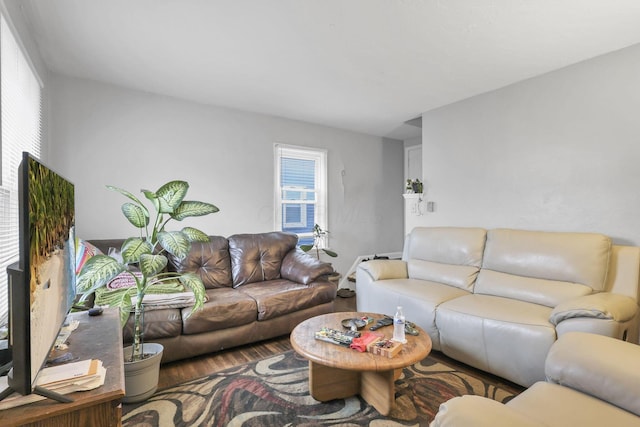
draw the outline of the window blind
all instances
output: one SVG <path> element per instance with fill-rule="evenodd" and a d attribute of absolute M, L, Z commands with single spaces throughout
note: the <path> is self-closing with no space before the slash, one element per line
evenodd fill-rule
<path fill-rule="evenodd" d="M 0 216 L 0 324 L 7 323 L 8 295 L 6 267 L 19 259 L 18 185 L 18 167 L 21 160 L 23 151 L 27 151 L 37 158 L 40 158 L 42 110 L 42 85 L 11 26 L 5 14 L 0 13 L 0 71 L 1 153 Z"/>
<path fill-rule="evenodd" d="M 304 147 L 290 146 L 275 144 L 276 197 L 275 210 L 276 229 L 296 233 L 299 237 L 299 244 L 313 244 L 313 226 L 318 223 L 322 228 L 326 228 L 326 197 L 327 193 L 326 184 L 326 151 Z"/>

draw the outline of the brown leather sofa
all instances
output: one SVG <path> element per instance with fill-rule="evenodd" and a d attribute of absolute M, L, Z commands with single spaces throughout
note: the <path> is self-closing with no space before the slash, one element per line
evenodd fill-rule
<path fill-rule="evenodd" d="M 188 256 L 185 260 L 169 259 L 169 270 L 183 272 L 194 272 L 200 276 L 205 286 L 208 299 L 201 310 L 190 315 L 191 307 L 170 307 L 145 310 L 144 325 L 144 338 L 146 342 L 155 342 L 164 345 L 163 363 L 219 351 L 224 349 L 288 334 L 301 321 L 317 315 L 332 312 L 336 293 L 336 286 L 327 280 L 333 269 L 330 264 L 321 262 L 297 248 L 297 235 L 280 232 L 258 234 L 239 234 L 228 237 L 210 236 L 209 243 L 194 243 Z M 124 240 L 91 240 L 93 244 L 105 253 L 112 247 L 119 248 Z M 131 342 L 131 318 L 123 331 L 125 343 Z"/>

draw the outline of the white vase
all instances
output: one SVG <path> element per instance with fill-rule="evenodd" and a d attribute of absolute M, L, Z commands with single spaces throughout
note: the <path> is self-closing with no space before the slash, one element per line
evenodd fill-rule
<path fill-rule="evenodd" d="M 124 347 L 125 397 L 121 400 L 125 403 L 132 403 L 144 401 L 153 395 L 157 389 L 159 377 L 160 362 L 163 354 L 163 345 L 155 343 L 144 343 L 144 354 L 149 354 L 151 355 L 138 361 L 128 362 L 127 360 L 131 358 L 132 346 Z"/>

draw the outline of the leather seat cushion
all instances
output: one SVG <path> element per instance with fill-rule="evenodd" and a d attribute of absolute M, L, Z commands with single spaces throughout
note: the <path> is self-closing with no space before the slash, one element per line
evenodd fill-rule
<path fill-rule="evenodd" d="M 206 290 L 208 301 L 204 304 L 203 309 L 190 316 L 191 308 L 186 308 L 182 310 L 183 334 L 194 334 L 213 331 L 247 324 L 257 320 L 257 305 L 255 300 L 249 296 L 231 288 L 218 288 Z"/>
<path fill-rule="evenodd" d="M 441 303 L 436 314 L 436 324 L 440 333 L 440 344 L 443 352 L 449 356 L 480 369 L 491 372 L 523 386 L 529 386 L 537 381 L 544 380 L 544 361 L 549 349 L 556 339 L 555 327 L 548 320 L 552 309 L 545 306 L 494 296 L 472 294 Z"/>
<path fill-rule="evenodd" d="M 436 326 L 436 308 L 444 302 L 470 293 L 457 287 L 429 281 L 413 279 L 389 279 L 375 282 L 375 298 L 366 298 L 365 294 L 360 298 L 366 300 L 366 311 L 371 312 L 385 314 L 392 316 L 395 312 L 395 308 L 399 305 L 403 307 L 405 313 L 413 313 L 412 317 L 407 317 L 408 321 L 415 323 L 428 333 L 432 341 L 432 345 L 435 350 L 440 350 L 438 330 Z M 367 293 L 367 289 L 358 288 L 358 292 Z"/>
<path fill-rule="evenodd" d="M 182 331 L 182 321 L 181 310 L 178 308 L 169 308 L 165 309 L 147 310 L 144 313 L 143 326 L 144 337 L 147 342 L 155 339 L 179 336 Z M 133 324 L 134 316 L 131 314 L 123 331 L 123 342 L 128 343 L 133 342 Z"/>
<path fill-rule="evenodd" d="M 283 279 L 279 279 L 262 282 L 248 283 L 235 291 L 244 294 L 252 298 L 257 303 L 257 318 L 259 321 L 271 319 L 310 307 L 330 302 L 334 300 L 336 295 L 336 286 L 329 282 L 314 282 L 309 285 L 305 285 L 293 282 Z"/>

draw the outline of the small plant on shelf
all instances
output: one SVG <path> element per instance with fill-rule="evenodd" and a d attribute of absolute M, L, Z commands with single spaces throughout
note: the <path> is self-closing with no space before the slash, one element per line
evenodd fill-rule
<path fill-rule="evenodd" d="M 413 193 L 422 194 L 424 190 L 424 184 L 419 180 L 421 179 L 416 178 L 415 180 L 407 179 L 407 181 L 405 191 L 408 195 L 409 194 Z"/>

